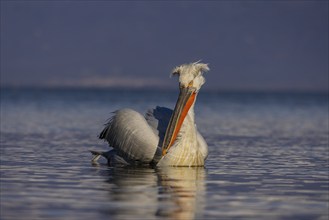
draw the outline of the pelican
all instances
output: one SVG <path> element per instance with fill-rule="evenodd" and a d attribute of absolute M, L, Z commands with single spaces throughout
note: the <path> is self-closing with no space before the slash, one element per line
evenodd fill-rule
<path fill-rule="evenodd" d="M 113 116 L 109 120 L 98 137 L 107 141 L 112 150 L 106 152 L 90 151 L 95 157 L 91 160 L 95 163 L 102 156 L 107 159 L 109 165 L 135 165 L 170 166 L 204 166 L 208 153 L 208 147 L 206 142 L 202 136 L 197 130 L 195 123 L 194 105 L 199 91 L 201 87 L 205 82 L 203 73 L 209 71 L 208 64 L 197 62 L 186 64 L 175 67 L 170 75 L 179 77 L 179 88 L 180 92 L 174 110 L 158 106 L 154 109 L 148 111 L 144 116 L 137 112 L 131 109 L 122 109 L 115 111 Z"/>

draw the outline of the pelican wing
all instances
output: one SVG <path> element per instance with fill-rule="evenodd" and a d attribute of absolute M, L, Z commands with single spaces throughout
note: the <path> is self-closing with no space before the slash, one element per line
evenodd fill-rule
<path fill-rule="evenodd" d="M 157 150 L 159 138 L 155 131 L 141 114 L 133 110 L 129 109 L 122 109 L 115 112 L 113 117 L 109 121 L 106 126 L 100 134 L 98 138 L 107 140 L 110 146 L 117 150 L 119 155 L 130 161 L 138 161 L 142 163 L 148 163 L 152 161 Z"/>
<path fill-rule="evenodd" d="M 163 139 L 171 117 L 173 110 L 170 109 L 165 107 L 160 107 L 158 106 L 154 109 L 152 109 L 147 112 L 145 118 L 148 123 L 152 128 L 154 132 L 159 138 L 159 146 L 161 149 Z"/>
<path fill-rule="evenodd" d="M 157 148 L 156 153 L 153 159 L 153 163 L 156 164 L 159 162 L 162 157 L 162 146 L 164 138 L 173 110 L 170 109 L 165 107 L 160 107 L 158 106 L 154 109 L 150 110 L 146 113 L 145 118 L 155 134 L 157 135 L 159 139 Z"/>

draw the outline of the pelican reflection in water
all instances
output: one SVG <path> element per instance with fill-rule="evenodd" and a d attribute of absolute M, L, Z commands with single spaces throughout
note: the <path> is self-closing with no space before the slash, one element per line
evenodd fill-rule
<path fill-rule="evenodd" d="M 131 109 L 123 109 L 115 111 L 113 116 L 100 134 L 98 138 L 106 140 L 113 149 L 107 152 L 90 151 L 95 155 L 92 162 L 96 162 L 100 156 L 104 156 L 110 165 L 142 165 L 149 164 L 159 166 L 204 166 L 208 153 L 208 147 L 204 139 L 197 130 L 195 123 L 194 106 L 198 92 L 205 81 L 203 73 L 209 70 L 208 65 L 203 63 L 196 62 L 175 67 L 171 75 L 177 75 L 179 78 L 179 86 L 180 92 L 174 110 L 162 107 L 158 107 L 147 112 L 145 116 Z"/>
<path fill-rule="evenodd" d="M 108 181 L 107 189 L 109 193 L 109 204 L 115 203 L 116 205 L 106 207 L 106 213 L 118 219 L 152 219 L 159 217 L 166 219 L 176 219 L 181 220 L 200 219 L 204 215 L 206 186 L 205 182 L 206 170 L 202 167 L 162 167 L 154 169 L 142 167 L 116 167 L 108 169 L 104 174 Z"/>

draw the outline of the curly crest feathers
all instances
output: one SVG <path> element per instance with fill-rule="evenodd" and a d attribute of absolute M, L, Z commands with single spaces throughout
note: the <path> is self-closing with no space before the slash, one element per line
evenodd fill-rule
<path fill-rule="evenodd" d="M 188 72 L 193 74 L 195 77 L 200 74 L 201 74 L 210 70 L 208 66 L 208 64 L 202 63 L 199 62 L 201 61 L 199 61 L 192 63 L 188 64 L 184 64 L 176 67 L 172 70 L 171 76 L 175 75 L 179 75 L 184 72 L 188 71 Z"/>
<path fill-rule="evenodd" d="M 202 63 L 199 62 L 201 61 L 197 61 L 197 62 L 186 64 L 181 65 L 174 68 L 171 74 L 171 76 L 178 75 L 179 77 L 179 82 L 182 86 L 186 86 L 192 83 L 195 88 L 200 89 L 203 84 L 204 84 L 205 80 L 202 74 L 210 70 L 208 66 L 208 64 Z"/>

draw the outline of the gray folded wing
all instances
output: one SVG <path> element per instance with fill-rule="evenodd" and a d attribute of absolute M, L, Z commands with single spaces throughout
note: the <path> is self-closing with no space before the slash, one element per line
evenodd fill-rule
<path fill-rule="evenodd" d="M 156 133 L 141 114 L 133 110 L 129 109 L 122 109 L 115 112 L 113 117 L 109 121 L 106 126 L 100 134 L 98 138 L 107 140 L 110 146 L 117 150 L 118 154 L 128 160 L 133 161 L 138 161 L 144 163 L 148 163 L 152 161 L 157 150 L 159 139 L 158 135 Z"/>
<path fill-rule="evenodd" d="M 146 114 L 145 117 L 145 118 L 148 123 L 159 138 L 159 145 L 157 145 L 161 148 L 162 147 L 162 143 L 165 135 L 166 130 L 168 126 L 173 110 L 170 109 L 165 107 L 160 107 L 158 106 L 154 109 L 149 110 Z"/>

